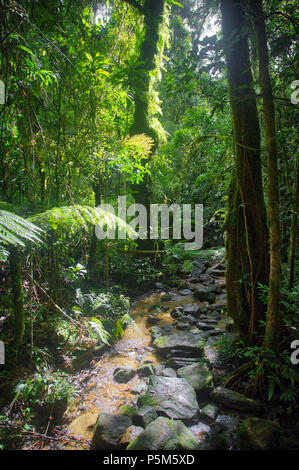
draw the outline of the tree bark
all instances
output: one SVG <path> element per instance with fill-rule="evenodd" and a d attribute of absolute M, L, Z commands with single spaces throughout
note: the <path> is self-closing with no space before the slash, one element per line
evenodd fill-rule
<path fill-rule="evenodd" d="M 294 196 L 293 210 L 292 219 L 291 231 L 290 252 L 290 264 L 289 283 L 289 287 L 290 291 L 294 286 L 295 268 L 295 260 L 297 240 L 297 232 L 298 218 L 299 196 L 299 157 L 297 156 L 295 181 Z"/>
<path fill-rule="evenodd" d="M 14 333 L 14 337 L 16 349 L 16 353 L 18 354 L 18 351 L 23 339 L 25 325 L 24 302 L 23 289 L 21 273 L 21 267 L 20 263 L 19 254 L 17 248 L 12 248 L 10 256 L 10 272 L 12 284 L 13 302 L 13 307 L 15 320 L 14 325 L 15 330 Z"/>
<path fill-rule="evenodd" d="M 157 144 L 157 137 L 156 133 L 151 127 L 149 121 L 149 106 L 150 104 L 149 95 L 151 84 L 151 74 L 156 68 L 156 57 L 158 53 L 159 30 L 163 20 L 163 16 L 165 8 L 165 0 L 145 0 L 143 7 L 137 7 L 137 2 L 127 1 L 135 7 L 144 15 L 144 38 L 140 48 L 139 56 L 137 60 L 138 65 L 136 69 L 139 79 L 132 84 L 134 95 L 134 113 L 133 122 L 129 132 L 131 136 L 144 133 L 153 139 L 154 143 L 150 153 L 154 154 Z M 150 217 L 149 207 L 152 199 L 152 184 L 150 176 L 146 174 L 141 183 L 132 185 L 136 202 L 145 206 L 147 210 L 148 219 L 147 222 L 147 234 L 149 237 Z M 148 239 L 138 241 L 139 249 L 153 249 L 153 240 Z"/>
<path fill-rule="evenodd" d="M 228 213 L 226 223 L 227 237 L 226 241 L 227 257 L 227 269 L 226 273 L 227 287 L 227 305 L 228 313 L 233 319 L 240 335 L 246 343 L 258 340 L 261 333 L 259 320 L 265 320 L 265 308 L 259 297 L 258 284 L 267 285 L 269 268 L 268 251 L 268 236 L 266 224 L 266 214 L 263 193 L 260 152 L 260 136 L 258 116 L 255 97 L 253 91 L 253 82 L 249 57 L 249 50 L 247 34 L 248 30 L 242 5 L 242 0 L 221 0 L 222 28 L 227 68 L 233 126 L 235 153 L 235 168 L 229 192 L 228 207 Z"/>
<path fill-rule="evenodd" d="M 280 330 L 280 316 L 279 305 L 281 273 L 281 252 L 279 209 L 279 181 L 278 174 L 276 137 L 275 116 L 275 112 L 269 68 L 269 62 L 264 18 L 262 6 L 262 0 L 249 0 L 256 38 L 258 55 L 259 69 L 259 80 L 262 92 L 267 154 L 268 190 L 268 220 L 270 236 L 270 263 L 269 288 L 266 329 L 264 340 L 264 347 L 267 349 L 277 349 Z"/>

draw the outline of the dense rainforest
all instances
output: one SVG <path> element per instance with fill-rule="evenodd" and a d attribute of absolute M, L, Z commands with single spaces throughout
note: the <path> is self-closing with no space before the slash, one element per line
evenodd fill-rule
<path fill-rule="evenodd" d="M 296 0 L 0 0 L 0 450 L 160 450 L 299 450 L 298 386 L 299 382 L 299 314 L 298 247 L 299 161 L 297 132 L 299 93 L 297 35 L 299 26 Z"/>

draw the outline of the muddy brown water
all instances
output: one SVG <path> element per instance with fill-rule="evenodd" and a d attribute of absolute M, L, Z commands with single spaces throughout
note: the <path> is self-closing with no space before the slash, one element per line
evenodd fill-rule
<path fill-rule="evenodd" d="M 87 373 L 88 377 L 85 381 L 85 388 L 80 398 L 74 401 L 67 411 L 66 416 L 68 423 L 68 434 L 77 438 L 82 438 L 87 441 L 91 440 L 95 423 L 100 412 L 117 413 L 120 406 L 125 404 L 130 405 L 136 396 L 131 393 L 131 389 L 140 379 L 137 375 L 126 384 L 119 384 L 113 380 L 113 371 L 120 366 L 132 366 L 136 368 L 148 360 L 156 364 L 162 362 L 162 358 L 154 352 L 150 346 L 152 338 L 148 321 L 149 309 L 154 305 L 159 304 L 169 307 L 166 312 L 159 312 L 156 317 L 159 327 L 173 322 L 170 313 L 174 307 L 184 304 L 202 304 L 193 297 L 174 295 L 175 300 L 161 303 L 161 297 L 165 292 L 152 294 L 141 300 L 137 301 L 131 315 L 134 321 L 125 331 L 123 337 L 114 345 L 117 352 L 107 353 L 101 358 L 96 363 Z M 195 426 L 192 433 L 199 439 L 206 430 L 199 426 Z M 68 444 L 65 448 L 69 449 L 76 448 L 84 448 L 79 443 L 72 445 Z M 208 353 L 213 355 L 211 348 Z"/>

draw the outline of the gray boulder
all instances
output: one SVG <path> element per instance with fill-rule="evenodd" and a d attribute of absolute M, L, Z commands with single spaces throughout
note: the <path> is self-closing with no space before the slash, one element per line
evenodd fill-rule
<path fill-rule="evenodd" d="M 183 378 L 194 388 L 200 398 L 209 394 L 213 387 L 213 378 L 211 373 L 205 363 L 198 363 L 192 364 L 178 369 L 177 372 L 178 377 Z"/>
<path fill-rule="evenodd" d="M 147 426 L 144 431 L 139 434 L 140 435 L 128 445 L 127 450 L 186 450 L 188 449 L 193 450 L 198 448 L 198 444 L 197 442 L 184 424 L 180 421 L 173 421 L 167 418 L 159 417 Z"/>
<path fill-rule="evenodd" d="M 153 344 L 155 350 L 161 354 L 166 357 L 177 356 L 204 357 L 204 342 L 198 334 L 190 332 L 176 332 L 169 335 L 156 338 Z"/>
<path fill-rule="evenodd" d="M 211 399 L 215 402 L 220 404 L 227 408 L 235 409 L 235 410 L 247 412 L 258 412 L 261 410 L 261 406 L 259 402 L 237 392 L 221 387 L 217 387 L 216 389 L 211 392 Z"/>
<path fill-rule="evenodd" d="M 208 403 L 201 409 L 200 418 L 204 423 L 209 424 L 213 423 L 215 421 L 218 411 L 218 407 L 212 404 Z"/>
<path fill-rule="evenodd" d="M 279 435 L 279 426 L 271 421 L 266 419 L 262 419 L 257 417 L 251 417 L 244 420 L 240 425 L 238 429 L 238 433 L 240 448 L 243 450 L 269 450 L 277 448 L 277 442 Z"/>
<path fill-rule="evenodd" d="M 99 413 L 96 424 L 94 430 L 92 441 L 92 448 L 99 450 L 103 450 L 108 449 L 114 450 L 122 448 L 122 446 L 119 441 L 121 437 L 125 431 L 132 423 L 131 418 L 125 415 L 114 415 L 102 412 L 103 413 Z"/>
<path fill-rule="evenodd" d="M 140 435 L 143 430 L 143 428 L 138 426 L 131 425 L 126 429 L 124 433 L 120 438 L 119 442 L 122 447 L 126 447 L 135 439 Z"/>
<path fill-rule="evenodd" d="M 150 378 L 148 390 L 157 404 L 155 408 L 158 415 L 162 415 L 172 419 L 178 419 L 188 423 L 191 422 L 199 416 L 199 409 L 194 388 L 183 378 L 166 377 L 158 376 L 152 376 Z"/>
<path fill-rule="evenodd" d="M 186 288 L 187 289 L 183 289 L 178 291 L 180 295 L 185 296 L 192 296 L 192 292 L 191 290 Z"/>
<path fill-rule="evenodd" d="M 164 368 L 160 375 L 166 377 L 177 377 L 177 375 L 176 371 L 172 368 L 166 368 L 165 366 L 165 370 Z"/>
<path fill-rule="evenodd" d="M 213 304 L 214 303 L 216 299 L 216 295 L 208 289 L 198 288 L 193 293 L 193 294 L 198 300 L 203 302 L 205 301 L 209 303 L 209 304 Z"/>
<path fill-rule="evenodd" d="M 136 375 L 136 371 L 133 367 L 127 366 L 121 366 L 123 367 L 116 368 L 113 373 L 114 379 L 116 382 L 121 383 L 126 383 L 130 380 Z"/>
<path fill-rule="evenodd" d="M 132 418 L 133 424 L 137 426 L 142 426 L 140 427 L 144 428 L 158 417 L 158 416 L 154 408 L 148 405 L 144 405 L 139 409 L 138 409 Z"/>
<path fill-rule="evenodd" d="M 149 376 L 154 374 L 154 364 L 152 363 L 145 363 L 137 369 L 137 374 L 141 377 L 149 377 Z"/>

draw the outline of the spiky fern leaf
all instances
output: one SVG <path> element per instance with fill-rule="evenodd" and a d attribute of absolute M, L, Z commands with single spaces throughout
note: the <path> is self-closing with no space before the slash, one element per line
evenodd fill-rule
<path fill-rule="evenodd" d="M 4 210 L 0 210 L 0 244 L 11 244 L 16 246 L 18 245 L 24 247 L 25 243 L 23 239 L 36 243 L 37 242 L 41 242 L 41 237 L 43 230 L 30 222 L 19 216 L 11 212 Z"/>
<path fill-rule="evenodd" d="M 40 225 L 47 229 L 51 228 L 54 230 L 67 230 L 70 232 L 74 232 L 82 228 L 87 230 L 89 223 L 93 225 L 98 225 L 102 227 L 106 225 L 109 229 L 118 227 L 126 230 L 129 238 L 135 238 L 139 235 L 125 221 L 116 216 L 112 213 L 99 207 L 96 207 L 77 205 L 67 206 L 57 208 L 53 208 L 43 213 L 34 216 L 30 218 L 31 221 Z"/>

